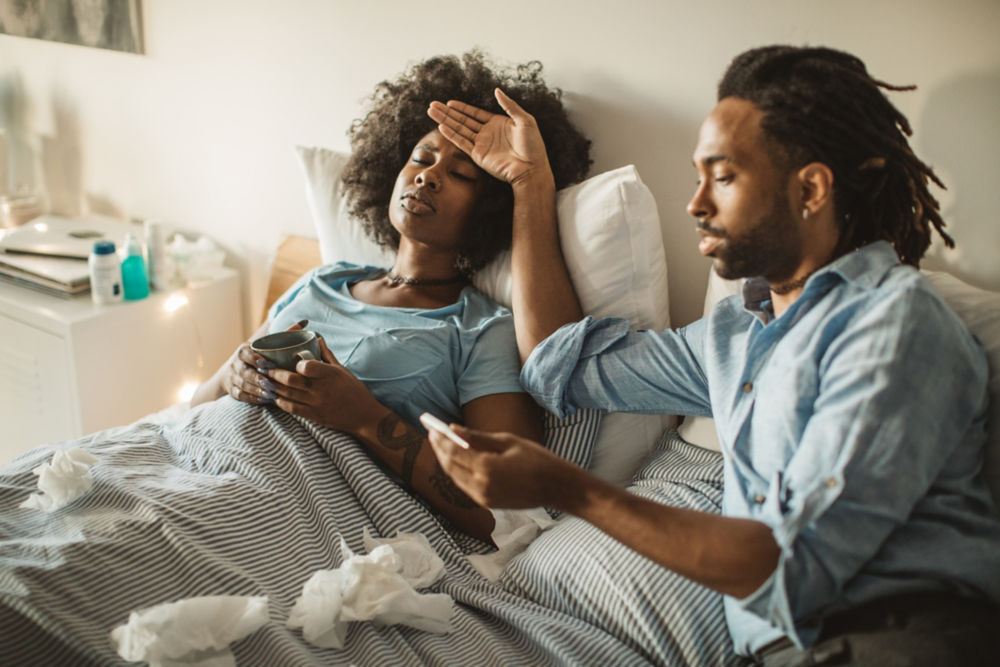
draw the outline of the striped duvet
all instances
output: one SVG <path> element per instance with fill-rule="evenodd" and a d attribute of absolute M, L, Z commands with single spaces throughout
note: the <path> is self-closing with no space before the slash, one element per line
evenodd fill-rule
<path fill-rule="evenodd" d="M 142 421 L 73 442 L 100 458 L 93 467 L 94 487 L 83 497 L 51 514 L 17 507 L 36 486 L 31 470 L 52 457 L 53 446 L 34 450 L 0 470 L 0 665 L 124 665 L 109 640 L 110 630 L 126 621 L 130 611 L 184 598 L 209 595 L 267 595 L 270 601 L 270 623 L 231 647 L 238 665 L 713 665 L 734 664 L 719 597 L 656 566 L 573 518 L 561 522 L 516 559 L 498 583 L 487 582 L 472 569 L 465 556 L 489 548 L 453 529 L 395 483 L 352 438 L 272 409 L 250 406 L 225 397 L 166 422 Z M 362 533 L 366 526 L 373 535 L 392 536 L 398 531 L 423 533 L 446 563 L 446 574 L 429 590 L 451 595 L 457 604 L 450 634 L 430 634 L 407 628 L 352 623 L 343 650 L 316 648 L 284 623 L 303 584 L 315 571 L 339 566 L 341 535 L 353 551 L 363 552 Z M 668 502 L 718 511 L 722 471 L 717 457 L 666 434 L 650 463 L 641 471 L 634 491 Z"/>

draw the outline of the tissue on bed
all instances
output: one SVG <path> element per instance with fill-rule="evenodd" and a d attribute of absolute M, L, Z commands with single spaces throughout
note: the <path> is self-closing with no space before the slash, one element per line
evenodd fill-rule
<path fill-rule="evenodd" d="M 202 667 L 235 665 L 235 660 L 227 645 L 249 635 L 268 622 L 268 598 L 264 596 L 205 596 L 171 602 L 132 612 L 126 624 L 116 627 L 111 633 L 111 640 L 120 656 L 129 661 L 148 661 L 152 667 L 182 664 Z"/>
<path fill-rule="evenodd" d="M 36 468 L 32 471 L 38 477 L 37 484 L 39 491 L 28 496 L 20 507 L 52 512 L 66 505 L 87 492 L 92 486 L 93 482 L 89 468 L 99 460 L 88 452 L 78 447 L 73 447 L 56 451 L 51 461 Z"/>
<path fill-rule="evenodd" d="M 426 588 L 435 582 L 445 570 L 443 561 L 430 544 L 426 536 L 420 533 L 399 533 L 393 538 L 376 538 L 372 537 L 365 526 L 363 533 L 363 543 L 369 554 L 373 553 L 378 546 L 389 545 L 400 560 L 399 574 L 415 589 Z"/>
<path fill-rule="evenodd" d="M 451 597 L 444 594 L 420 594 L 413 586 L 426 586 L 437 580 L 443 571 L 443 563 L 423 535 L 401 533 L 390 539 L 373 539 L 365 532 L 365 544 L 370 550 L 369 555 L 355 555 L 341 538 L 343 561 L 338 569 L 317 571 L 304 585 L 302 594 L 294 604 L 286 624 L 289 629 L 300 628 L 306 641 L 323 648 L 343 648 L 348 622 L 372 620 L 377 626 L 399 624 L 430 632 L 449 633 L 453 606 Z"/>
<path fill-rule="evenodd" d="M 474 554 L 467 557 L 471 564 L 482 576 L 491 581 L 496 581 L 507 563 L 515 556 L 525 549 L 539 534 L 557 523 L 543 508 L 534 508 L 526 510 L 514 510 L 490 509 L 496 523 L 490 537 L 498 548 L 495 552 L 481 555 Z"/>

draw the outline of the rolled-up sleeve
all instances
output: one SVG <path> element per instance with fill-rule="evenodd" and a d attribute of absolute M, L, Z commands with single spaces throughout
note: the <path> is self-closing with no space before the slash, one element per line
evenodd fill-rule
<path fill-rule="evenodd" d="M 536 347 L 521 370 L 521 382 L 540 404 L 561 417 L 583 408 L 596 408 L 610 411 L 655 414 L 665 413 L 707 416 L 711 414 L 707 382 L 701 357 L 704 346 L 704 322 L 700 321 L 677 331 L 631 331 L 628 320 L 613 318 L 599 319 L 587 317 L 580 321 L 565 325 Z"/>
<path fill-rule="evenodd" d="M 800 646 L 809 646 L 819 631 L 819 617 L 844 602 L 842 595 L 849 582 L 856 596 L 864 597 L 866 571 L 877 572 L 879 557 L 897 566 L 905 559 L 918 569 L 920 559 L 946 561 L 948 545 L 940 539 L 942 524 L 949 524 L 946 504 L 967 502 L 966 491 L 976 476 L 985 434 L 986 390 L 986 362 L 980 347 L 939 300 L 918 289 L 866 312 L 825 349 L 819 361 L 820 384 L 812 410 L 791 460 L 772 476 L 763 502 L 749 513 L 770 527 L 781 552 L 775 572 L 757 591 L 737 603 L 742 608 L 780 628 Z M 896 548 L 893 538 L 905 534 L 908 554 Z"/>

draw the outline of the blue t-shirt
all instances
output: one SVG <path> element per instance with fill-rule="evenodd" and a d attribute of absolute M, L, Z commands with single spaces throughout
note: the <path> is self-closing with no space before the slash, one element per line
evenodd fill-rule
<path fill-rule="evenodd" d="M 314 269 L 302 277 L 270 308 L 271 332 L 282 331 L 301 319 L 309 319 L 307 328 L 321 334 L 336 359 L 367 385 L 377 400 L 413 425 L 419 425 L 418 416 L 426 410 L 447 421 L 462 421 L 462 406 L 474 399 L 491 394 L 523 391 L 519 381 L 520 366 L 511 312 L 470 286 L 463 289 L 456 303 L 437 309 L 386 307 L 359 302 L 350 293 L 349 285 L 379 276 L 384 270 L 341 262 Z"/>

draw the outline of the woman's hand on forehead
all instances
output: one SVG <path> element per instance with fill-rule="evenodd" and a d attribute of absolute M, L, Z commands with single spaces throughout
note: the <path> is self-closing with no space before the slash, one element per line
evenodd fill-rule
<path fill-rule="evenodd" d="M 544 143 L 534 118 L 498 88 L 496 92 L 496 99 L 507 115 L 495 114 L 460 101 L 450 100 L 446 104 L 439 101 L 432 102 L 427 114 L 436 122 L 442 135 L 471 157 L 475 163 L 495 178 L 514 184 L 538 177 L 552 179 Z"/>

